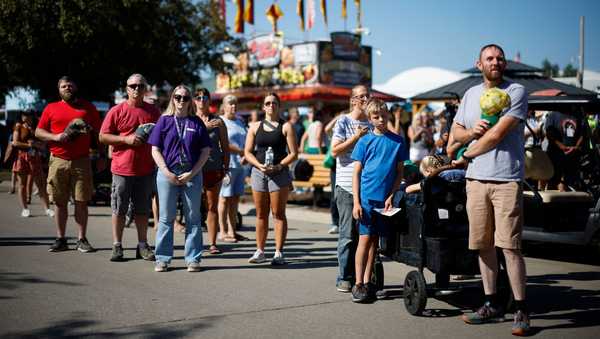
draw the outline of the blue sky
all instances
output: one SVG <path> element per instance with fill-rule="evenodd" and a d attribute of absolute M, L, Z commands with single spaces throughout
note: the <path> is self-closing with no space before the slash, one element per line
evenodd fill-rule
<path fill-rule="evenodd" d="M 502 1 L 468 0 L 457 1 L 409 0 L 362 0 L 363 26 L 369 28 L 371 34 L 363 37 L 363 43 L 381 51 L 381 56 L 373 54 L 373 67 L 374 83 L 381 83 L 400 72 L 414 67 L 433 66 L 458 71 L 472 67 L 480 47 L 491 42 L 501 45 L 510 60 L 520 51 L 522 62 L 539 67 L 545 57 L 562 67 L 571 62 L 577 68 L 579 48 L 579 16 L 585 15 L 585 68 L 600 71 L 600 1 L 594 0 L 506 0 Z M 296 0 L 278 0 L 284 15 L 279 22 L 279 27 L 288 42 L 307 40 L 328 39 L 329 32 L 344 30 L 344 22 L 341 17 L 341 0 L 327 0 L 329 28 L 325 28 L 319 6 L 320 0 L 314 0 L 316 9 L 315 26 L 310 32 L 304 33 L 299 29 L 299 21 L 296 11 Z M 253 32 L 260 33 L 270 32 L 271 27 L 264 14 L 272 0 L 255 0 L 255 27 L 246 24 L 246 38 Z M 348 0 L 348 29 L 356 28 L 356 11 L 353 0 Z M 234 1 L 227 0 L 227 24 L 232 30 L 235 12 Z"/>

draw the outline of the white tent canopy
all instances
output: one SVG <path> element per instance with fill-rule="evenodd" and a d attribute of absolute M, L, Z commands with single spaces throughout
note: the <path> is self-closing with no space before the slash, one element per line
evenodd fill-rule
<path fill-rule="evenodd" d="M 382 84 L 374 84 L 373 89 L 405 98 L 409 98 L 417 94 L 431 90 L 459 80 L 468 75 L 435 67 L 417 67 L 402 72 L 392 77 L 386 82 Z"/>

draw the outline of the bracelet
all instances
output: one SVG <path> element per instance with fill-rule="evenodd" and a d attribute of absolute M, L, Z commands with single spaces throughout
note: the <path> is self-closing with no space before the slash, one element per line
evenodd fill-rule
<path fill-rule="evenodd" d="M 463 154 L 462 156 L 463 160 L 464 158 L 466 162 L 469 163 L 473 161 L 474 157 L 470 157 Z"/>

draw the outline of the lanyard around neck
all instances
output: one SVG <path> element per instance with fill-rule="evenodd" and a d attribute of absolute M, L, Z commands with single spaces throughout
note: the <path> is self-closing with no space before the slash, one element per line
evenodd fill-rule
<path fill-rule="evenodd" d="M 185 119 L 185 123 L 183 127 L 183 131 L 177 120 L 178 119 L 174 116 L 173 115 L 178 137 L 179 137 L 181 142 L 183 142 L 186 136 L 187 132 L 188 122 L 187 118 L 183 118 Z"/>

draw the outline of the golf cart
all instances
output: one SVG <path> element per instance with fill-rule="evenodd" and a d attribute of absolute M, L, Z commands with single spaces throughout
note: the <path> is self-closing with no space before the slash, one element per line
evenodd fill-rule
<path fill-rule="evenodd" d="M 524 226 L 523 239 L 527 241 L 545 242 L 588 246 L 596 253 L 600 253 L 600 145 L 591 138 L 592 144 L 591 149 L 583 154 L 580 161 L 578 182 L 570 186 L 567 192 L 552 190 L 539 191 L 531 181 L 549 179 L 552 175 L 552 171 L 535 168 L 540 162 L 526 159 L 526 181 L 524 181 Z M 584 116 L 586 112 L 598 112 L 600 107 L 597 101 L 591 103 L 565 97 L 557 97 L 553 98 L 543 97 L 537 98 L 531 97 L 529 101 L 529 108 L 533 110 L 562 111 L 572 112 L 572 114 Z M 527 151 L 526 158 L 531 154 Z"/>

